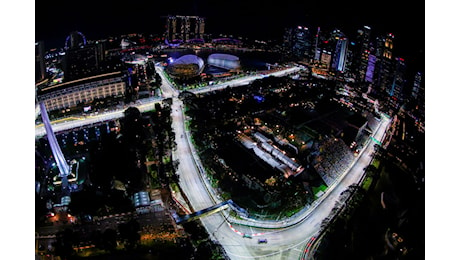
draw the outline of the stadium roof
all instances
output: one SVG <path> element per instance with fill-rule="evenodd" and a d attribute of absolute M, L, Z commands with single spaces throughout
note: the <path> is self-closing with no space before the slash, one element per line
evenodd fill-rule
<path fill-rule="evenodd" d="M 191 54 L 188 54 L 180 57 L 172 63 L 172 65 L 179 64 L 197 64 L 200 70 L 202 69 L 204 65 L 204 60 L 199 57 L 195 55 Z"/>
<path fill-rule="evenodd" d="M 233 55 L 220 53 L 215 53 L 210 55 L 209 54 L 208 60 L 211 59 L 218 59 L 225 60 L 238 61 L 239 59 L 238 57 Z"/>

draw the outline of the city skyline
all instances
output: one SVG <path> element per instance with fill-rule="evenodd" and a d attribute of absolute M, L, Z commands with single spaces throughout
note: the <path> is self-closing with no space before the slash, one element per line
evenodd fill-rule
<path fill-rule="evenodd" d="M 166 22 L 164 17 L 168 15 L 198 15 L 204 17 L 206 21 L 206 33 L 219 34 L 231 34 L 238 36 L 265 39 L 281 40 L 285 28 L 292 27 L 299 25 L 315 28 L 319 26 L 330 32 L 336 28 L 342 30 L 350 37 L 354 37 L 357 30 L 366 25 L 372 28 L 372 37 L 393 32 L 395 36 L 395 54 L 409 60 L 418 58 L 420 63 L 423 57 L 425 29 L 423 4 L 414 10 L 412 6 L 400 5 L 394 0 L 385 2 L 383 7 L 376 7 L 362 1 L 348 2 L 338 2 L 333 5 L 316 2 L 310 3 L 289 0 L 281 3 L 265 4 L 260 1 L 234 1 L 230 4 L 206 0 L 163 2 L 139 2 L 127 5 L 108 5 L 103 8 L 96 6 L 86 0 L 80 1 L 74 6 L 64 6 L 52 0 L 37 5 L 45 8 L 36 13 L 35 22 L 35 40 L 45 40 L 46 48 L 60 47 L 69 33 L 75 30 L 81 31 L 90 39 L 96 39 L 119 34 L 132 33 L 152 33 L 163 34 Z"/>

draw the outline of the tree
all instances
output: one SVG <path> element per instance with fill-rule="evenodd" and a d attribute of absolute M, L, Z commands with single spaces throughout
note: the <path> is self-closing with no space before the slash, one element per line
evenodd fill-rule
<path fill-rule="evenodd" d="M 103 247 L 105 250 L 113 252 L 116 249 L 117 245 L 117 234 L 116 230 L 110 228 L 105 230 L 102 236 L 103 242 Z"/>
<path fill-rule="evenodd" d="M 120 233 L 120 238 L 125 241 L 126 248 L 131 249 L 132 249 L 136 246 L 140 239 L 140 235 L 139 233 L 140 229 L 140 225 L 139 224 L 136 220 L 133 219 L 128 222 L 119 224 L 118 228 Z"/>
<path fill-rule="evenodd" d="M 55 255 L 59 256 L 62 259 L 70 259 L 70 258 L 74 252 L 73 248 L 73 244 L 75 240 L 75 235 L 73 231 L 68 228 L 63 231 L 58 232 L 56 235 L 56 242 L 54 242 L 55 251 Z"/>

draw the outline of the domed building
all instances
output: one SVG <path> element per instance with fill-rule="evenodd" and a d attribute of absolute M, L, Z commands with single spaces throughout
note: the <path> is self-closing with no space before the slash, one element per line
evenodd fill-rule
<path fill-rule="evenodd" d="M 230 70 L 234 70 L 239 68 L 241 67 L 239 58 L 236 56 L 228 54 L 218 53 L 214 53 L 209 56 L 207 60 L 208 64 L 217 67 Z"/>
<path fill-rule="evenodd" d="M 171 77 L 182 79 L 186 79 L 194 77 L 199 75 L 203 71 L 204 67 L 204 63 L 203 59 L 197 56 L 192 54 L 187 54 L 189 55 L 185 55 L 170 63 L 167 68 L 167 71 Z"/>

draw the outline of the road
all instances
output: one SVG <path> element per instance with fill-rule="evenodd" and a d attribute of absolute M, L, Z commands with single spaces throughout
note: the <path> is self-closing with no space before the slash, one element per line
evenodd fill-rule
<path fill-rule="evenodd" d="M 228 255 L 233 259 L 298 259 L 306 242 L 318 232 L 323 219 L 327 217 L 334 206 L 341 193 L 351 185 L 357 183 L 363 174 L 363 169 L 368 166 L 371 161 L 374 150 L 373 142 L 368 142 L 360 155 L 349 169 L 348 173 L 344 174 L 342 179 L 334 184 L 323 196 L 316 207 L 306 211 L 304 215 L 292 220 L 291 223 L 281 221 L 276 223 L 270 222 L 269 224 L 281 227 L 277 230 L 242 226 L 234 223 L 228 224 L 226 220 L 228 213 L 216 214 L 202 218 L 202 223 L 210 234 L 221 243 Z M 201 180 L 200 174 L 193 157 L 193 148 L 189 143 L 188 133 L 184 128 L 180 100 L 173 100 L 173 129 L 176 134 L 177 150 L 173 154 L 174 158 L 179 160 L 180 185 L 196 211 L 211 206 L 220 201 L 213 201 L 205 185 Z M 390 121 L 385 118 L 374 135 L 376 139 L 381 140 Z M 252 239 L 242 237 L 241 233 L 256 234 Z M 268 244 L 258 244 L 258 238 L 264 238 L 268 239 Z M 294 223 L 299 223 L 286 228 L 282 227 Z M 259 225 L 255 221 L 252 225 Z"/>
<path fill-rule="evenodd" d="M 201 221 L 213 240 L 217 240 L 224 248 L 230 259 L 298 259 L 306 242 L 317 233 L 324 218 L 328 216 L 340 194 L 344 190 L 350 185 L 356 183 L 363 174 L 363 169 L 371 162 L 374 146 L 372 142 L 368 142 L 347 173 L 343 174 L 341 179 L 331 186 L 325 194 L 311 207 L 289 221 L 269 222 L 247 222 L 253 227 L 228 222 L 229 209 L 217 214 L 203 217 Z M 155 67 L 162 78 L 162 90 L 164 98 L 172 98 L 172 127 L 176 135 L 177 148 L 173 153 L 173 159 L 180 162 L 178 170 L 180 177 L 179 184 L 192 205 L 194 211 L 209 207 L 222 201 L 209 191 L 209 184 L 200 172 L 200 163 L 190 142 L 190 136 L 185 127 L 185 121 L 182 101 L 178 99 L 178 92 L 164 76 L 161 68 Z M 120 110 L 80 120 L 60 123 L 53 126 L 55 132 L 98 122 L 121 117 L 124 111 Z M 230 86 L 239 86 L 268 75 L 255 75 L 191 91 L 196 93 L 200 93 Z M 384 117 L 374 136 L 378 140 L 383 140 L 386 129 L 391 121 Z M 160 99 L 140 103 L 136 106 L 143 110 L 154 106 Z M 291 68 L 286 70 L 273 73 L 278 76 L 299 70 L 299 68 Z M 258 238 L 264 238 L 268 239 L 268 244 L 258 244 Z M 242 233 L 253 234 L 253 238 L 243 238 Z M 279 228 L 275 229 L 259 228 L 268 225 Z M 40 134 L 40 127 L 36 127 L 36 135 Z"/>
<path fill-rule="evenodd" d="M 342 179 L 337 182 L 325 193 L 316 207 L 306 211 L 304 215 L 292 220 L 296 224 L 287 228 L 283 227 L 291 223 L 281 222 L 274 224 L 282 227 L 276 230 L 244 226 L 227 222 L 229 211 L 204 217 L 201 220 L 212 239 L 219 241 L 231 259 L 298 259 L 304 246 L 309 239 L 317 233 L 324 218 L 328 217 L 341 193 L 351 185 L 357 183 L 363 174 L 363 169 L 368 166 L 371 161 L 374 150 L 373 142 L 368 142 L 362 152 L 349 169 L 348 173 L 344 174 Z M 190 143 L 190 137 L 184 126 L 184 115 L 182 111 L 183 105 L 179 99 L 173 97 L 172 114 L 173 129 L 176 134 L 177 149 L 173 154 L 173 159 L 179 159 L 180 186 L 192 204 L 194 211 L 209 207 L 221 201 L 208 191 L 209 185 L 199 170 L 199 158 L 194 158 L 196 154 L 193 147 Z M 374 136 L 377 140 L 382 140 L 390 121 L 384 117 Z M 258 244 L 258 238 L 264 238 L 268 239 L 268 244 Z M 255 235 L 252 239 L 242 237 L 244 233 Z M 213 86 L 217 88 L 226 87 L 229 83 Z M 240 82 L 232 82 L 237 85 Z"/>

